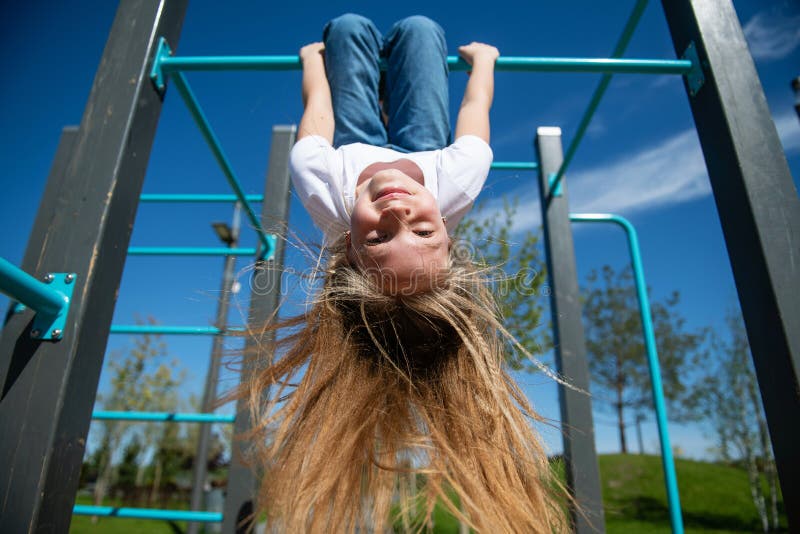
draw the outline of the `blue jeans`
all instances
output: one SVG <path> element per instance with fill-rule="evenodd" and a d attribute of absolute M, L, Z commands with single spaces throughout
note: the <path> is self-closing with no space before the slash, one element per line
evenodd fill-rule
<path fill-rule="evenodd" d="M 330 85 L 335 118 L 334 147 L 358 142 L 378 146 L 388 147 L 403 152 L 412 152 L 439 149 L 448 145 L 451 139 L 449 118 L 447 50 L 443 30 L 437 23 L 423 16 L 412 16 L 395 23 L 386 36 L 382 36 L 371 21 L 359 15 L 345 14 L 328 22 L 323 31 L 327 77 Z M 386 59 L 387 69 L 382 78 L 379 66 L 379 59 Z M 379 101 L 383 99 L 383 109 L 388 117 L 387 127 L 383 123 Z"/>

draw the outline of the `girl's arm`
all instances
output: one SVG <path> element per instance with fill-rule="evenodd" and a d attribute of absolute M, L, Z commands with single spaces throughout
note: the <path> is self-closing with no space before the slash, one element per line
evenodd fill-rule
<path fill-rule="evenodd" d="M 297 139 L 312 135 L 322 136 L 332 144 L 335 127 L 334 116 L 330 88 L 326 76 L 324 60 L 324 43 L 318 42 L 304 46 L 300 51 L 300 58 L 303 66 L 302 85 L 302 94 L 304 110 L 300 123 Z"/>
<path fill-rule="evenodd" d="M 489 111 L 492 104 L 494 88 L 494 69 L 495 61 L 499 56 L 499 51 L 494 46 L 474 42 L 468 45 L 459 47 L 459 54 L 472 68 L 457 119 L 455 136 L 456 140 L 463 135 L 476 135 L 488 143 L 490 139 L 490 128 Z"/>

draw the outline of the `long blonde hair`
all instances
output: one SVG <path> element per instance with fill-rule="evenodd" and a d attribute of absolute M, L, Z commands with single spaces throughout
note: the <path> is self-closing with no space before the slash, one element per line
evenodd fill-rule
<path fill-rule="evenodd" d="M 347 261 L 343 238 L 329 246 L 321 287 L 305 314 L 265 327 L 277 336 L 274 361 L 252 372 L 233 395 L 248 400 L 254 427 L 244 438 L 252 445 L 253 461 L 262 475 L 256 506 L 276 530 L 290 532 L 381 532 L 404 517 L 404 526 L 420 531 L 430 519 L 437 502 L 478 532 L 558 532 L 568 530 L 563 487 L 554 479 L 545 451 L 529 420 L 542 421 L 502 366 L 510 335 L 503 328 L 484 270 L 454 253 L 446 280 L 432 291 L 398 297 L 386 295 Z M 251 359 L 270 355 L 245 355 Z"/>

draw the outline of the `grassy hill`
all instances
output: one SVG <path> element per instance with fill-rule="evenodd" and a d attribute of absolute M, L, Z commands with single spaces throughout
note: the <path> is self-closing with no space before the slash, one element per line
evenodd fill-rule
<path fill-rule="evenodd" d="M 743 469 L 717 464 L 677 459 L 676 466 L 683 516 L 686 532 L 756 532 L 761 530 L 757 512 L 751 499 L 746 473 Z M 660 457 L 636 455 L 604 455 L 599 458 L 602 481 L 607 532 L 612 533 L 670 532 L 668 510 Z M 786 529 L 786 518 L 782 515 L 782 527 Z M 778 506 L 782 513 L 782 502 Z"/>
<path fill-rule="evenodd" d="M 750 497 L 746 471 L 736 467 L 677 459 L 676 467 L 686 532 L 738 533 L 761 531 L 758 516 Z M 606 528 L 608 533 L 670 533 L 669 517 L 660 460 L 658 456 L 625 455 L 604 455 L 599 458 L 605 508 Z M 83 534 L 107 532 L 130 534 L 143 533 L 175 532 L 166 522 L 104 518 L 92 526 L 89 518 L 76 516 L 72 520 L 71 534 Z M 458 524 L 441 510 L 437 510 L 434 533 L 458 533 Z M 783 529 L 787 532 L 785 516 L 781 516 Z"/>

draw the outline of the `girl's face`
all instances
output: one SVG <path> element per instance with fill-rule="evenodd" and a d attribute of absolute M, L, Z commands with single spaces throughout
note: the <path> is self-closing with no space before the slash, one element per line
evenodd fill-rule
<path fill-rule="evenodd" d="M 393 168 L 386 168 L 378 171 L 359 185 L 356 190 L 356 201 L 351 217 L 351 232 L 347 250 L 350 262 L 356 264 L 384 288 L 387 294 L 411 294 L 431 289 L 435 283 L 437 274 L 447 267 L 449 241 L 441 213 L 433 196 L 424 186 L 400 170 Z"/>

